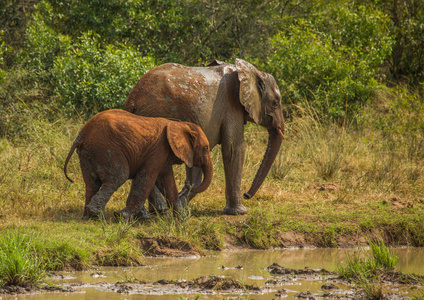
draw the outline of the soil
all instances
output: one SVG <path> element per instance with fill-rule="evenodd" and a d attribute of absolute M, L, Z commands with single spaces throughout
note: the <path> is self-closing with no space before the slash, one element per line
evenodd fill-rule
<path fill-rule="evenodd" d="M 304 233 L 292 231 L 280 232 L 278 239 L 281 248 L 293 248 L 328 247 L 348 248 L 368 246 L 367 240 L 374 240 L 376 236 L 382 237 L 386 245 L 390 245 L 394 244 L 390 236 L 386 235 L 382 232 L 373 232 L 363 233 L 356 235 L 344 236 L 340 236 L 334 239 L 330 245 L 323 241 L 323 237 L 319 235 L 311 233 Z M 200 256 L 205 253 L 196 246 L 175 237 L 160 236 L 152 238 L 140 238 L 140 246 L 143 250 L 145 255 L 150 256 L 166 256 L 175 257 Z M 233 237 L 227 236 L 224 245 L 224 250 L 238 250 L 251 249 L 251 247 Z M 398 246 L 404 244 L 398 241 L 395 245 Z"/>
<path fill-rule="evenodd" d="M 140 241 L 141 248 L 144 249 L 146 256 L 170 256 L 174 257 L 191 256 L 198 256 L 202 254 L 200 250 L 196 247 L 184 241 L 178 239 L 174 237 L 158 237 L 154 238 L 142 238 Z"/>
<path fill-rule="evenodd" d="M 74 292 L 75 290 L 69 287 L 56 286 L 44 285 L 30 285 L 32 286 L 27 286 L 23 287 L 19 286 L 8 286 L 0 287 L 0 295 L 5 294 L 9 295 L 28 294 L 33 294 L 49 292 Z"/>

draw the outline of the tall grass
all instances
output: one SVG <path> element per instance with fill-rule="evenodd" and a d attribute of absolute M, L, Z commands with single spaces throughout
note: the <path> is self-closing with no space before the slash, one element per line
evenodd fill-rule
<path fill-rule="evenodd" d="M 381 240 L 377 242 L 369 241 L 370 251 L 362 250 L 361 253 L 356 253 L 353 255 L 347 255 L 347 262 L 345 267 L 341 266 L 338 269 L 339 274 L 345 279 L 349 280 L 350 279 L 360 281 L 366 279 L 370 279 L 384 272 L 389 272 L 395 269 L 398 258 L 396 254 Z M 363 254 L 363 258 L 359 256 Z"/>
<path fill-rule="evenodd" d="M 279 152 L 279 153 L 271 168 L 270 173 L 272 177 L 278 180 L 284 180 L 286 177 L 295 166 L 295 162 L 293 156 L 291 152 L 291 148 L 286 145 L 283 145 Z"/>
<path fill-rule="evenodd" d="M 274 224 L 275 218 L 272 212 L 263 210 L 260 206 L 247 217 L 244 223 L 241 228 L 240 237 L 241 240 L 248 245 L 253 248 L 260 249 L 266 249 L 272 246 L 278 246 L 278 242 L 274 239 L 275 231 Z"/>
<path fill-rule="evenodd" d="M 384 274 L 394 270 L 398 259 L 397 255 L 393 251 L 388 248 L 382 240 L 376 242 L 368 241 L 370 247 L 370 251 L 363 250 L 359 253 L 356 253 L 352 256 L 347 254 L 347 262 L 345 267 L 341 266 L 338 267 L 338 271 L 341 277 L 345 279 L 353 282 L 363 290 L 368 299 L 381 299 L 383 294 L 382 291 L 382 284 L 380 279 Z"/>
<path fill-rule="evenodd" d="M 23 286 L 34 285 L 40 282 L 45 275 L 45 262 L 39 257 L 35 251 L 31 238 L 23 234 L 4 235 L 0 240 L 0 284 L 5 286 L 12 285 Z"/>

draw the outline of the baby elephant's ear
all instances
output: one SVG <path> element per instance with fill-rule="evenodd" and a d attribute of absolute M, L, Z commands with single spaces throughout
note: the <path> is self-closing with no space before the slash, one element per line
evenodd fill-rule
<path fill-rule="evenodd" d="M 167 138 L 171 148 L 175 155 L 185 163 L 189 168 L 193 167 L 193 138 L 190 127 L 183 123 L 176 122 L 168 123 L 167 130 Z"/>

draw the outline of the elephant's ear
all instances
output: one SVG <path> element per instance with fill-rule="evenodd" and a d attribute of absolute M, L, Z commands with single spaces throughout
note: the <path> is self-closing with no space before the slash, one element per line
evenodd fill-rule
<path fill-rule="evenodd" d="M 186 164 L 189 168 L 193 167 L 193 136 L 190 127 L 185 124 L 181 122 L 172 122 L 167 125 L 167 138 L 170 146 L 174 154 Z"/>
<path fill-rule="evenodd" d="M 236 59 L 236 68 L 238 72 L 238 78 L 240 82 L 240 88 L 239 93 L 240 101 L 255 123 L 260 124 L 261 122 L 261 89 L 264 89 L 264 82 L 260 75 L 260 72 L 251 64 L 245 61 L 240 59 Z"/>

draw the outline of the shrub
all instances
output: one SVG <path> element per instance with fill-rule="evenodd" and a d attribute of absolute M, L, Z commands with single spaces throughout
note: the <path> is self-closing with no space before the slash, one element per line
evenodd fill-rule
<path fill-rule="evenodd" d="M 274 51 L 268 61 L 270 72 L 276 76 L 281 90 L 284 102 L 288 103 L 292 102 L 298 104 L 304 97 L 316 108 L 322 109 L 334 119 L 342 118 L 349 114 L 355 113 L 366 102 L 373 97 L 377 82 L 374 78 L 378 68 L 388 53 L 391 40 L 384 35 L 385 17 L 379 13 L 363 9 L 345 9 L 334 9 L 327 17 L 310 21 L 300 20 L 297 24 L 293 25 L 285 32 L 278 33 L 272 40 Z M 339 19 L 334 23 L 329 21 L 332 19 Z"/>
<path fill-rule="evenodd" d="M 39 10 L 34 16 L 26 32 L 26 46 L 21 55 L 24 69 L 32 71 L 28 75 L 32 86 L 37 86 L 37 93 L 43 96 L 49 96 L 48 100 L 60 103 L 64 111 L 71 113 L 77 111 L 81 114 L 90 116 L 99 111 L 111 108 L 121 107 L 126 97 L 137 81 L 145 72 L 154 66 L 153 59 L 149 56 L 143 57 L 134 47 L 119 43 L 115 45 L 106 43 L 102 37 L 90 31 L 81 34 L 75 41 L 69 36 L 58 33 L 48 21 L 52 14 L 52 10 L 46 2 L 41 2 Z"/>
<path fill-rule="evenodd" d="M 117 46 L 113 45 L 102 45 L 100 37 L 92 32 L 82 34 L 78 42 L 73 45 L 65 55 L 60 57 L 56 60 L 53 72 L 56 82 L 54 89 L 65 109 L 70 112 L 77 110 L 85 114 L 90 115 L 103 110 L 122 106 L 128 94 L 141 76 L 154 66 L 152 57 L 142 57 L 140 53 L 133 48 L 122 44 Z"/>
<path fill-rule="evenodd" d="M 334 48 L 330 39 L 320 35 L 312 30 L 308 25 L 292 26 L 290 35 L 286 36 L 281 33 L 274 37 L 273 42 L 275 52 L 270 58 L 269 64 L 273 67 L 272 71 L 278 79 L 283 99 L 287 103 L 291 102 L 300 103 L 301 99 L 306 98 L 315 106 L 322 106 L 330 116 L 334 118 L 344 117 L 346 111 L 353 112 L 372 95 L 376 82 L 373 78 L 368 66 L 364 64 L 356 66 L 354 61 L 350 60 Z"/>
<path fill-rule="evenodd" d="M 71 45 L 71 41 L 69 37 L 57 33 L 45 23 L 44 18 L 46 18 L 38 13 L 36 13 L 26 31 L 26 37 L 25 48 L 21 56 L 24 68 L 32 71 L 33 72 L 32 76 L 34 81 L 41 81 L 41 84 L 49 85 L 54 83 L 54 77 L 51 72 L 58 57 L 69 51 Z"/>
<path fill-rule="evenodd" d="M 2 38 L 3 33 L 4 32 L 0 31 L 0 83 L 2 83 L 3 82 L 6 75 L 6 73 L 2 68 L 2 66 L 4 62 L 4 55 L 6 54 L 7 48 L 5 43 Z"/>

